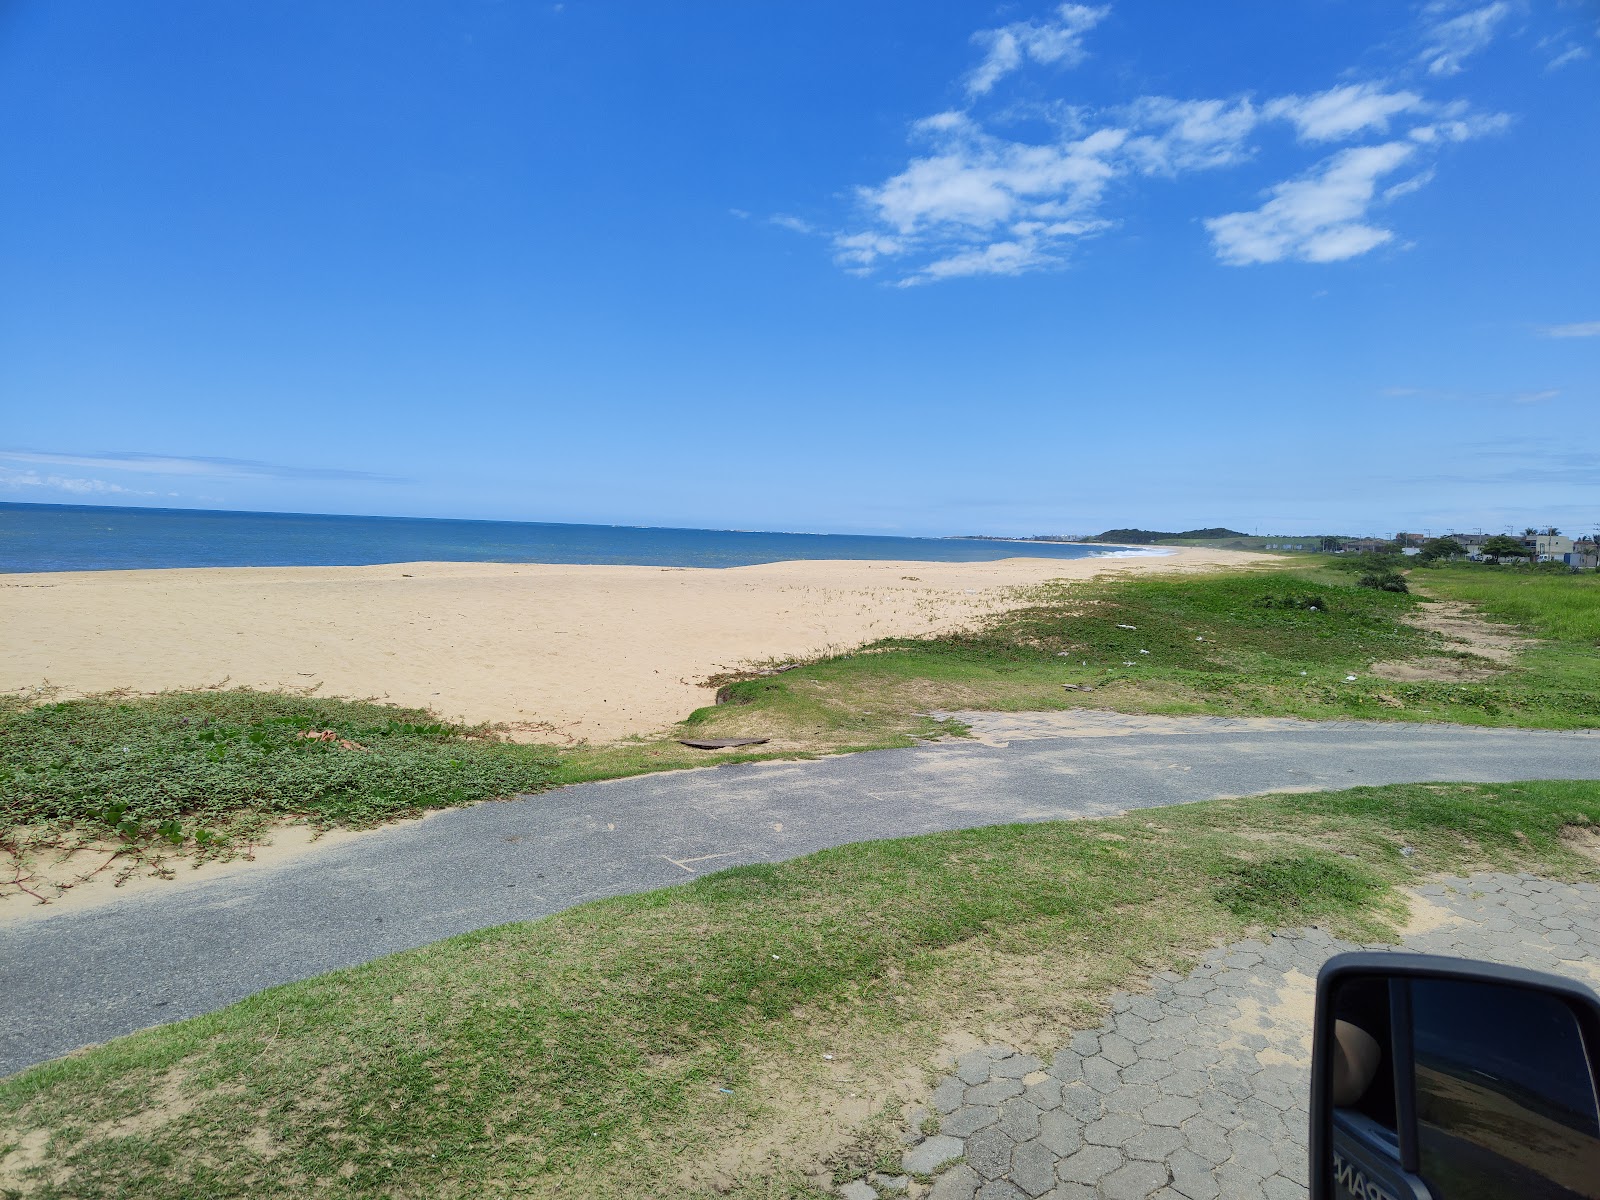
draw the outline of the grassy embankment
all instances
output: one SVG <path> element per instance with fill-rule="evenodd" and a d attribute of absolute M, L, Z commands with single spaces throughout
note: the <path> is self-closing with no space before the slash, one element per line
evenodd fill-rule
<path fill-rule="evenodd" d="M 0 883 L 29 888 L 31 866 L 44 856 L 92 843 L 122 848 L 107 868 L 113 875 L 175 855 L 201 859 L 238 853 L 271 821 L 292 817 L 323 826 L 363 827 L 437 808 L 548 787 L 558 760 L 549 749 L 504 743 L 487 731 L 440 723 L 427 713 L 374 703 L 308 698 L 247 691 L 215 691 L 136 698 L 109 697 L 41 705 L 0 697 L 0 848 L 14 861 L 15 881 L 0 875 Z"/>
<path fill-rule="evenodd" d="M 928 639 L 891 639 L 784 674 L 733 682 L 731 703 L 697 710 L 685 724 L 705 736 L 768 735 L 799 747 L 899 746 L 949 729 L 924 713 L 970 709 L 1017 711 L 1091 707 L 1133 712 L 1391 719 L 1560 728 L 1600 726 L 1600 577 L 1531 573 L 1505 580 L 1492 568 L 1415 571 L 1410 578 L 1442 597 L 1470 600 L 1481 594 L 1493 613 L 1522 623 L 1539 642 L 1513 667 L 1476 680 L 1391 681 L 1370 674 L 1373 663 L 1431 657 L 1482 669 L 1494 666 L 1465 647 L 1406 623 L 1430 603 L 1426 598 L 1356 587 L 1352 572 L 1327 565 L 1181 576 L 1152 576 L 1034 588 L 1026 605 L 998 616 L 976 631 Z M 563 761 L 562 777 L 579 778 L 649 769 L 652 745 L 574 753 Z M 1094 688 L 1091 693 L 1065 690 L 1064 684 Z"/>
<path fill-rule="evenodd" d="M 1406 623 L 1428 600 L 1356 587 L 1350 572 L 1326 566 L 1135 578 L 1034 588 L 1023 605 L 969 632 L 926 639 L 891 639 L 790 671 L 729 681 L 727 703 L 698 709 L 672 736 L 770 736 L 773 745 L 717 755 L 686 749 L 667 737 L 558 751 L 496 742 L 489 731 L 440 723 L 424 713 L 370 704 L 237 691 L 0 707 L 0 848 L 63 846 L 88 838 L 126 835 L 126 862 L 156 854 L 227 855 L 270 819 L 292 816 L 327 825 L 366 825 L 439 807 L 562 783 L 712 763 L 907 745 L 961 728 L 926 715 L 931 710 L 1050 710 L 1079 706 L 1154 713 L 1285 714 L 1314 718 L 1371 718 L 1564 728 L 1600 725 L 1600 577 L 1478 567 L 1419 569 L 1410 576 L 1433 593 L 1479 603 L 1538 639 L 1515 666 L 1475 680 L 1395 682 L 1371 675 L 1372 663 L 1428 656 L 1483 667 L 1467 648 Z"/>
<path fill-rule="evenodd" d="M 897 1079 L 913 1081 L 953 1031 L 1047 1048 L 1094 1021 L 1109 992 L 1164 967 L 1183 969 L 1202 948 L 1258 930 L 1315 922 L 1356 938 L 1381 937 L 1403 911 L 1393 888 L 1423 875 L 1481 865 L 1574 877 L 1596 873 L 1562 833 L 1600 822 L 1600 782 L 1406 786 L 1220 801 L 1096 821 L 1009 826 L 842 847 L 788 863 L 737 868 L 672 889 L 586 905 L 540 922 L 486 930 L 264 993 L 211 1015 L 143 1032 L 0 1082 L 0 1187 L 28 1197 L 465 1196 L 515 1195 L 820 1197 L 824 1184 L 892 1164 Z"/>

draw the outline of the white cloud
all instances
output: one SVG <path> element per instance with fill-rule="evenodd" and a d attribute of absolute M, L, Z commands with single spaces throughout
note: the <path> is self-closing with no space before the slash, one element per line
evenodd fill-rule
<path fill-rule="evenodd" d="M 847 268 L 865 272 L 884 259 L 907 259 L 918 264 L 902 282 L 917 283 L 974 274 L 1015 274 L 1059 261 L 1068 242 L 1099 232 L 1110 224 L 1093 215 L 1106 186 L 1120 170 L 1118 155 L 1128 135 L 1123 129 L 1100 129 L 1084 136 L 1041 145 L 993 137 L 963 113 L 944 113 L 918 123 L 917 131 L 929 144 L 929 152 L 877 187 L 858 188 L 858 199 L 875 228 L 834 235 L 835 260 Z"/>
<path fill-rule="evenodd" d="M 0 450 L 0 460 L 51 466 L 64 466 L 174 476 L 202 476 L 226 478 L 263 478 L 330 479 L 399 482 L 393 478 L 366 472 L 334 468 L 296 467 L 222 457 L 164 455 L 139 452 L 79 453 L 58 453 L 21 450 Z"/>
<path fill-rule="evenodd" d="M 1464 101 L 1443 103 L 1375 81 L 1349 83 L 1319 91 L 1257 100 L 1249 95 L 1191 99 L 1147 95 L 1101 110 L 1061 103 L 1012 105 L 992 120 L 979 116 L 976 101 L 1026 62 L 1077 62 L 1083 58 L 1082 36 L 1105 17 L 1108 8 L 1065 4 L 1045 20 L 1019 22 L 975 34 L 986 56 L 967 78 L 968 105 L 917 120 L 909 133 L 919 152 L 882 183 L 855 188 L 857 218 L 844 229 L 820 230 L 783 213 L 768 219 L 787 228 L 827 235 L 839 266 L 861 276 L 892 268 L 903 285 L 974 275 L 1012 275 L 1063 263 L 1073 243 L 1115 224 L 1105 210 L 1119 192 L 1138 180 L 1228 167 L 1254 158 L 1262 124 L 1282 120 L 1293 127 L 1298 141 L 1310 144 L 1378 139 L 1332 155 L 1303 175 L 1272 187 L 1260 208 L 1213 217 L 1205 222 L 1220 259 L 1232 264 L 1280 261 L 1332 262 L 1358 256 L 1395 239 L 1395 233 L 1368 218 L 1374 203 L 1394 201 L 1427 185 L 1435 177 L 1432 162 L 1445 145 L 1504 129 L 1508 116 L 1473 112 Z M 1429 6 L 1431 44 L 1450 49 L 1458 61 L 1491 35 L 1507 4 L 1491 3 L 1472 10 Z M 1025 141 L 996 131 L 1023 127 L 1048 130 Z M 1409 163 L 1409 176 L 1381 187 L 1387 176 Z"/>
<path fill-rule="evenodd" d="M 1419 94 L 1408 91 L 1390 92 L 1373 83 L 1338 86 L 1309 96 L 1291 95 L 1276 98 L 1263 105 L 1263 115 L 1269 118 L 1288 120 L 1295 126 L 1299 136 L 1306 141 L 1342 140 L 1371 129 L 1386 134 L 1391 118 L 1398 114 L 1425 111 L 1430 107 Z"/>
<path fill-rule="evenodd" d="M 1018 22 L 973 34 L 973 42 L 985 48 L 985 57 L 967 76 L 966 87 L 970 96 L 986 95 L 1000 79 L 1021 67 L 1025 61 L 1046 64 L 1076 65 L 1087 56 L 1082 44 L 1084 35 L 1107 15 L 1110 7 L 1065 3 L 1057 7 L 1054 19 Z"/>
<path fill-rule="evenodd" d="M 1421 143 L 1462 142 L 1477 137 L 1501 132 L 1508 128 L 1511 122 L 1508 114 L 1493 114 L 1471 113 L 1462 105 L 1453 105 L 1441 111 L 1441 119 L 1410 129 L 1408 136 Z"/>
<path fill-rule="evenodd" d="M 105 480 L 79 477 L 68 477 L 52 474 L 43 476 L 32 470 L 20 472 L 0 468 L 0 487 L 16 491 L 35 489 L 60 492 L 71 495 L 104 495 L 115 494 L 138 495 L 154 495 L 154 492 L 138 491 Z"/>
<path fill-rule="evenodd" d="M 767 219 L 771 224 L 797 233 L 808 234 L 815 232 L 814 227 L 808 222 L 800 218 L 785 214 L 776 214 Z"/>
<path fill-rule="evenodd" d="M 1393 185 L 1384 190 L 1382 198 L 1386 201 L 1391 201 L 1418 190 L 1432 181 L 1437 173 L 1431 168 L 1410 178 Z"/>
<path fill-rule="evenodd" d="M 991 243 L 982 247 L 957 253 L 934 261 L 902 283 L 908 284 L 969 275 L 1016 275 L 1050 260 L 1036 239 L 1024 238 Z"/>
<path fill-rule="evenodd" d="M 1585 46 L 1574 45 L 1565 49 L 1550 60 L 1545 67 L 1546 71 L 1555 71 L 1573 62 L 1590 57 L 1591 51 Z"/>
<path fill-rule="evenodd" d="M 1269 200 L 1256 210 L 1232 213 L 1204 221 L 1219 258 L 1231 265 L 1274 262 L 1288 258 L 1312 262 L 1329 262 L 1361 255 L 1392 239 L 1392 232 L 1364 222 L 1379 179 L 1399 168 L 1418 152 L 1414 143 L 1396 141 L 1379 145 L 1346 149 L 1328 158 L 1308 175 L 1274 186 Z"/>
<path fill-rule="evenodd" d="M 968 118 L 943 114 L 922 126 L 933 142 L 933 154 L 913 160 L 906 169 L 877 188 L 862 189 L 861 197 L 882 221 L 904 236 L 934 227 L 951 226 L 983 232 L 1017 219 L 1067 217 L 1093 206 L 1117 168 L 1108 160 L 1126 138 L 1125 130 L 1101 129 L 1083 138 L 1043 145 L 1010 141 L 990 136 Z"/>
<path fill-rule="evenodd" d="M 1600 321 L 1584 322 L 1565 324 L 1548 327 L 1543 331 L 1545 336 L 1555 338 L 1577 338 L 1600 337 Z"/>
<path fill-rule="evenodd" d="M 1161 97 L 1141 97 L 1128 107 L 1127 118 L 1131 126 L 1150 130 L 1130 139 L 1127 149 L 1141 169 L 1151 173 L 1174 174 L 1179 171 L 1224 166 L 1243 160 L 1250 154 L 1248 139 L 1260 117 L 1249 98 L 1230 100 L 1213 99 L 1183 101 Z"/>
<path fill-rule="evenodd" d="M 1559 397 L 1562 393 L 1560 389 L 1544 389 L 1513 391 L 1470 391 L 1451 389 L 1405 387 L 1390 387 L 1382 390 L 1383 395 L 1395 398 L 1415 398 L 1431 402 L 1506 404 L 1524 405 L 1542 403 Z"/>
<path fill-rule="evenodd" d="M 1447 76 L 1459 73 L 1465 59 L 1484 48 L 1493 40 L 1498 26 L 1511 12 L 1511 6 L 1503 0 L 1496 1 L 1459 13 L 1460 4 L 1440 2 L 1429 4 L 1423 12 L 1429 23 L 1424 33 L 1424 47 L 1419 58 L 1431 75 Z M 1445 15 L 1457 11 L 1455 16 Z"/>

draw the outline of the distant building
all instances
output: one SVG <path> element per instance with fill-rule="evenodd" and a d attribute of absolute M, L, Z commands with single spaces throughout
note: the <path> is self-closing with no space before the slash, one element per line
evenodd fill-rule
<path fill-rule="evenodd" d="M 1412 546 L 1420 548 L 1428 539 L 1424 534 L 1404 532 L 1400 532 L 1395 535 L 1395 542 L 1403 547 Z"/>
<path fill-rule="evenodd" d="M 1564 555 L 1562 560 L 1569 566 L 1579 569 L 1586 569 L 1590 570 L 1600 568 L 1600 547 L 1594 539 L 1580 539 L 1574 541 L 1571 550 Z"/>
<path fill-rule="evenodd" d="M 1543 562 L 1564 562 L 1567 555 L 1573 553 L 1574 547 L 1573 539 L 1560 534 L 1540 534 L 1524 541 L 1531 541 L 1536 561 Z"/>

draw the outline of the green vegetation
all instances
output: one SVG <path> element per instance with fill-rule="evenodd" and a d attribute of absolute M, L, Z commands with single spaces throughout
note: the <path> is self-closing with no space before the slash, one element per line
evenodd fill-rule
<path fill-rule="evenodd" d="M 1418 556 L 1423 563 L 1430 563 L 1436 560 L 1445 560 L 1464 557 L 1467 552 L 1466 548 L 1452 536 L 1429 539 L 1420 548 Z"/>
<path fill-rule="evenodd" d="M 1506 558 L 1525 559 L 1532 557 L 1532 552 L 1517 539 L 1504 535 L 1497 535 L 1486 539 L 1481 548 L 1482 553 L 1496 563 Z"/>
<path fill-rule="evenodd" d="M 309 698 L 237 689 L 131 698 L 112 696 L 38 705 L 7 697 L 0 704 L 0 848 L 15 850 L 22 829 L 33 847 L 83 837 L 120 839 L 132 849 L 187 850 L 224 855 L 271 819 L 296 816 L 317 825 L 366 826 L 436 808 L 539 789 L 552 782 L 556 761 L 550 750 L 501 742 L 487 730 L 442 723 L 425 712 L 372 703 Z"/>
<path fill-rule="evenodd" d="M 891 639 L 781 675 L 742 679 L 729 687 L 731 703 L 698 710 L 689 720 L 705 736 L 767 735 L 803 750 L 897 745 L 959 729 L 926 716 L 929 711 L 1065 709 L 1078 706 L 1133 712 L 1389 719 L 1561 728 L 1600 726 L 1596 641 L 1537 644 L 1508 669 L 1463 644 L 1412 624 L 1429 612 L 1430 599 L 1360 585 L 1351 575 L 1374 569 L 1368 562 L 1339 560 L 1330 566 L 1133 577 L 1034 588 L 1025 606 L 998 616 L 976 631 L 924 639 Z M 1477 594 L 1495 597 L 1490 610 L 1530 622 L 1533 632 L 1575 629 L 1592 618 L 1595 577 L 1538 573 L 1524 590 L 1492 569 L 1437 568 L 1409 576 L 1440 595 L 1471 599 L 1471 580 L 1494 576 Z M 1420 660 L 1432 666 L 1405 679 L 1373 675 L 1373 664 Z M 568 761 L 567 771 L 601 766 L 598 757 Z"/>
<path fill-rule="evenodd" d="M 1245 538 L 1249 535 L 1222 527 L 1212 527 L 1181 532 L 1167 532 L 1130 528 L 1113 529 L 1084 540 L 1091 542 L 1123 544 L 1151 544 L 1170 541 L 1199 541 L 1223 539 Z"/>
<path fill-rule="evenodd" d="M 1014 711 L 1094 707 L 1133 712 L 1374 718 L 1564 728 L 1600 726 L 1600 577 L 1533 568 L 1435 563 L 1408 573 L 1429 595 L 1470 602 L 1540 638 L 1509 669 L 1411 623 L 1429 611 L 1430 599 L 1386 591 L 1401 559 L 1391 555 L 1331 560 L 1320 566 L 1138 577 L 1038 587 L 1023 595 L 1024 604 L 970 631 L 923 639 L 891 639 L 778 674 L 724 677 L 724 703 L 696 710 L 673 736 L 767 736 L 771 744 L 718 754 L 689 749 L 666 737 L 557 750 L 502 742 L 490 729 L 443 724 L 424 712 L 374 704 L 239 691 L 100 698 L 34 707 L 14 699 L 0 705 L 0 849 L 58 844 L 88 837 L 120 838 L 136 854 L 229 854 L 272 817 L 355 826 L 559 784 L 703 765 L 886 747 L 963 732 L 958 722 L 927 714 L 975 709 Z M 1395 679 L 1372 674 L 1373 663 L 1432 662 L 1431 677 Z"/>
<path fill-rule="evenodd" d="M 1348 937 L 1381 938 L 1403 911 L 1393 887 L 1433 873 L 1479 866 L 1594 878 L 1594 864 L 1563 841 L 1564 830 L 1600 823 L 1600 782 L 1418 785 L 1233 800 L 1141 812 L 1112 820 L 1007 826 L 842 847 L 788 863 L 739 868 L 658 892 L 589 904 L 540 922 L 490 929 L 264 993 L 215 1014 L 143 1032 L 0 1082 L 0 1157 L 15 1149 L 4 1184 L 27 1197 L 463 1196 L 500 1195 L 817 1197 L 824 1182 L 802 1172 L 823 1162 L 839 1180 L 877 1165 L 898 1114 L 890 1081 L 931 1061 L 942 1035 L 1033 1028 L 1039 1049 L 1094 1021 L 1109 992 L 1163 968 L 1185 969 L 1204 948 L 1264 928 L 1319 922 Z M 829 1113 L 856 1131 L 854 1138 L 822 1134 Z"/>
<path fill-rule="evenodd" d="M 1404 594 L 1409 592 L 1409 587 L 1403 574 L 1398 571 L 1386 569 L 1362 574 L 1357 580 L 1357 586 L 1367 588 Z"/>
<path fill-rule="evenodd" d="M 1531 634 L 1591 650 L 1600 648 L 1600 573 L 1575 574 L 1564 567 L 1519 567 L 1499 568 L 1469 563 L 1432 566 L 1414 577 L 1429 590 L 1447 598 L 1468 602 L 1493 618 L 1515 624 Z"/>

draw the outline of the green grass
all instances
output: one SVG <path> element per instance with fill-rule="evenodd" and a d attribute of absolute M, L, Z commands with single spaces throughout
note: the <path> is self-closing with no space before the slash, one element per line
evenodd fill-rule
<path fill-rule="evenodd" d="M 503 743 L 484 730 L 443 723 L 425 712 L 372 703 L 310 698 L 241 690 L 167 694 L 140 698 L 100 697 L 34 706 L 14 698 L 0 701 L 0 845 L 9 849 L 22 828 L 34 845 L 76 836 L 118 838 L 132 847 L 226 854 L 272 819 L 294 817 L 319 825 L 367 826 L 431 809 L 540 789 L 553 781 L 556 759 L 548 749 Z"/>
<path fill-rule="evenodd" d="M 963 731 L 958 723 L 930 718 L 929 711 L 1107 708 L 1133 712 L 1388 719 L 1557 728 L 1600 726 L 1600 578 L 1511 568 L 1443 567 L 1414 571 L 1410 578 L 1442 597 L 1465 599 L 1541 638 L 1514 669 L 1471 681 L 1391 682 L 1369 674 L 1373 662 L 1466 653 L 1406 623 L 1428 600 L 1360 588 L 1343 559 L 1331 565 L 1126 578 L 1032 588 L 1019 607 L 966 632 L 923 639 L 890 639 L 776 675 L 728 677 L 730 703 L 698 709 L 668 735 L 559 750 L 500 742 L 490 730 L 441 723 L 426 713 L 383 705 L 249 692 L 207 692 L 131 698 L 106 697 L 31 708 L 16 699 L 0 705 L 0 849 L 23 827 L 34 841 L 126 830 L 130 842 L 166 853 L 229 853 L 271 818 L 289 816 L 323 825 L 365 825 L 434 808 L 569 783 L 696 766 L 896 746 Z M 770 736 L 770 745 L 718 754 L 684 748 L 676 736 Z M 326 729 L 361 750 L 299 736 Z"/>
<path fill-rule="evenodd" d="M 778 676 L 745 679 L 732 685 L 734 703 L 697 710 L 689 722 L 706 736 L 768 735 L 804 749 L 903 745 L 950 730 L 924 715 L 931 710 L 1049 710 L 1083 706 L 1134 712 L 1415 720 L 1554 728 L 1600 726 L 1600 658 L 1591 642 L 1553 640 L 1529 653 L 1517 667 L 1485 679 L 1396 682 L 1371 675 L 1373 663 L 1432 656 L 1485 665 L 1467 650 L 1406 623 L 1428 600 L 1358 587 L 1351 573 L 1320 565 L 1188 575 L 1156 575 L 1034 588 L 1024 606 L 996 617 L 975 631 L 926 639 L 891 639 Z M 1555 616 L 1567 605 L 1581 612 L 1594 586 L 1590 577 L 1541 575 L 1538 606 L 1519 609 L 1540 629 L 1573 628 L 1572 619 Z M 605 751 L 570 757 L 563 769 L 575 775 L 612 766 Z M 1451 572 L 1414 573 L 1444 594 L 1455 585 Z"/>
<path fill-rule="evenodd" d="M 1497 620 L 1515 624 L 1536 635 L 1588 649 L 1600 648 L 1600 573 L 1575 574 L 1542 568 L 1454 564 L 1427 568 L 1414 573 L 1415 580 L 1438 595 L 1469 602 Z"/>
<path fill-rule="evenodd" d="M 942 1034 L 1028 1030 L 1042 1048 L 1093 1022 L 1109 993 L 1161 968 L 1185 969 L 1206 947 L 1255 930 L 1317 922 L 1348 936 L 1380 938 L 1402 912 L 1393 888 L 1427 874 L 1483 866 L 1592 878 L 1595 866 L 1562 841 L 1565 827 L 1600 823 L 1600 783 L 1545 782 L 1508 785 L 1415 785 L 1211 802 L 1099 821 L 1006 826 L 841 847 L 787 863 L 737 868 L 668 890 L 585 905 L 540 922 L 489 929 L 263 993 L 215 1014 L 134 1035 L 0 1082 L 0 1155 L 22 1146 L 6 1181 L 15 1193 L 36 1197 L 456 1197 L 495 1195 L 818 1197 L 824 1192 L 803 1170 L 824 1159 L 837 1180 L 876 1164 L 897 1111 L 890 1082 L 931 1062 Z M 823 1136 L 816 1113 L 849 1113 L 854 1135 Z"/>

